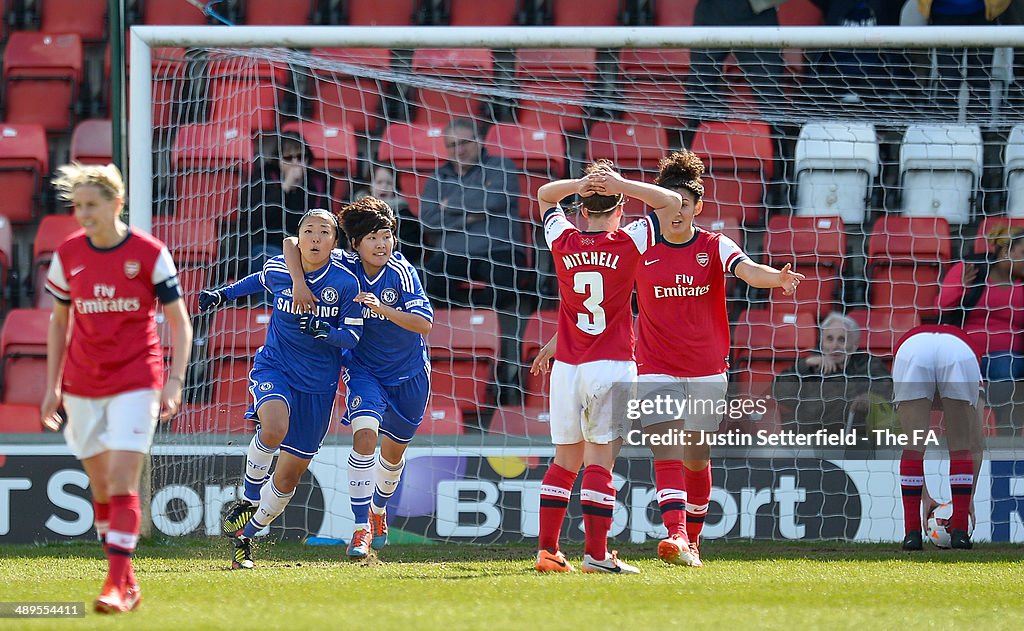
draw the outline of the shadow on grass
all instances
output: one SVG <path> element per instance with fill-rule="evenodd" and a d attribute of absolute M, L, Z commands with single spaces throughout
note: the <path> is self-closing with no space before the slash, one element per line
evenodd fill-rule
<path fill-rule="evenodd" d="M 928 545 L 920 552 L 900 551 L 898 543 L 856 543 L 841 541 L 808 541 L 710 540 L 702 543 L 702 554 L 710 561 L 739 561 L 804 560 L 827 562 L 879 562 L 904 561 L 928 563 L 1024 563 L 1020 544 L 978 543 L 972 551 L 938 549 Z M 517 564 L 532 561 L 536 549 L 533 544 L 480 544 L 392 545 L 383 550 L 377 559 L 353 562 L 346 557 L 344 546 L 308 546 L 296 541 L 268 541 L 260 544 L 257 550 L 258 559 L 276 564 L 343 563 L 361 566 L 402 563 L 447 564 L 459 570 L 460 574 L 452 579 L 470 578 L 479 573 L 477 568 L 458 565 L 467 562 L 495 562 L 506 561 Z M 228 563 L 231 545 L 223 538 L 151 538 L 140 543 L 139 556 L 150 559 L 179 559 L 208 560 L 215 564 Z M 102 557 L 97 543 L 70 542 L 33 545 L 0 546 L 0 558 L 31 558 Z M 612 543 L 625 558 L 654 558 L 655 542 L 640 545 Z M 562 547 L 570 557 L 582 555 L 582 542 L 569 542 Z"/>

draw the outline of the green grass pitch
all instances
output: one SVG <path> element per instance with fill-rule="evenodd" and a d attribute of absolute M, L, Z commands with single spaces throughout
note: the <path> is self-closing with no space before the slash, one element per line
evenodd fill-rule
<path fill-rule="evenodd" d="M 89 612 L 84 620 L 0 620 L 1 629 L 160 628 L 278 629 L 483 630 L 613 629 L 662 631 L 685 629 L 899 629 L 1018 629 L 1024 608 L 1021 594 L 1024 566 L 1021 546 L 981 544 L 972 551 L 942 551 L 928 547 L 921 553 L 903 553 L 893 544 L 737 542 L 710 541 L 702 545 L 707 565 L 702 569 L 668 566 L 654 558 L 655 546 L 622 546 L 621 557 L 642 567 L 640 576 L 574 575 L 537 575 L 532 569 L 530 546 L 400 545 L 387 547 L 378 558 L 356 564 L 343 559 L 342 547 L 308 547 L 290 543 L 265 544 L 256 550 L 257 570 L 229 572 L 229 544 L 223 540 L 143 542 L 135 562 L 144 597 L 138 612 L 111 618 Z M 81 601 L 90 609 L 106 569 L 98 545 L 0 546 L 0 601 Z M 565 551 L 577 565 L 583 552 L 579 545 L 569 545 Z"/>

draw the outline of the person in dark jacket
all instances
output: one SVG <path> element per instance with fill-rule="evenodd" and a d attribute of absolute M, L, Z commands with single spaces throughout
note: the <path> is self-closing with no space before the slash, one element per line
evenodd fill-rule
<path fill-rule="evenodd" d="M 804 433 L 812 433 L 823 428 L 832 433 L 847 427 L 850 413 L 859 419 L 855 426 L 863 430 L 863 421 L 871 407 L 873 394 L 886 402 L 891 401 L 892 389 L 891 375 L 882 361 L 865 352 L 857 352 L 861 329 L 851 318 L 838 313 L 831 313 L 820 324 L 820 351 L 798 360 L 793 366 L 776 376 L 773 388 L 773 395 L 779 404 L 793 410 L 792 424 L 795 430 Z"/>
<path fill-rule="evenodd" d="M 293 133 L 283 133 L 270 140 L 272 157 L 259 159 L 254 166 L 250 180 L 241 190 L 238 230 L 239 238 L 239 255 L 249 258 L 249 271 L 259 271 L 270 257 L 282 254 L 282 243 L 285 236 L 296 236 L 299 221 L 308 210 L 319 208 L 329 210 L 327 191 L 328 186 L 326 174 L 312 168 L 313 154 L 301 136 Z"/>

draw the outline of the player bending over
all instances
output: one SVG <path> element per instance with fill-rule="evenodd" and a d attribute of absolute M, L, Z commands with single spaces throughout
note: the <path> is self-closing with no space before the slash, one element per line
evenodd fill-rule
<path fill-rule="evenodd" d="M 359 559 L 367 556 L 371 547 L 377 551 L 386 545 L 388 531 L 386 509 L 388 502 L 397 490 L 405 464 L 404 453 L 422 421 L 429 395 L 430 383 L 429 365 L 424 338 L 432 327 L 433 311 L 414 268 L 400 253 L 394 251 L 396 223 L 394 212 L 383 200 L 366 197 L 342 209 L 338 216 L 353 252 L 335 252 L 335 259 L 358 278 L 360 293 L 353 299 L 361 305 L 364 322 L 363 336 L 345 363 L 343 378 L 346 388 L 346 409 L 342 422 L 353 429 L 353 449 L 348 461 L 349 491 L 355 526 L 347 551 L 349 557 Z M 294 262 L 294 239 L 286 239 L 284 249 L 291 271 L 296 305 L 310 308 L 316 301 Z M 380 440 L 380 453 L 375 457 L 378 433 L 383 435 Z"/>
<path fill-rule="evenodd" d="M 611 475 L 615 456 L 626 430 L 626 399 L 631 396 L 636 376 L 632 316 L 630 303 L 637 266 L 642 254 L 653 244 L 657 222 L 651 216 L 620 228 L 625 196 L 638 198 L 659 213 L 674 212 L 680 205 L 680 195 L 652 185 L 624 179 L 613 173 L 609 161 L 590 164 L 583 179 L 553 181 L 542 186 L 537 194 L 544 217 L 545 237 L 554 257 L 560 297 L 557 344 L 551 376 L 551 433 L 556 453 L 541 485 L 539 547 L 535 568 L 541 572 L 574 570 L 559 550 L 559 535 L 573 485 L 581 465 L 585 465 L 582 482 L 581 499 L 585 532 L 585 550 L 582 571 L 639 574 L 639 569 L 625 563 L 606 547 L 616 497 Z M 578 230 L 567 220 L 558 202 L 571 194 L 580 194 L 587 231 Z"/>
<path fill-rule="evenodd" d="M 972 346 L 969 338 L 961 328 L 946 324 L 917 326 L 898 342 L 893 365 L 894 396 L 903 432 L 910 439 L 900 459 L 900 483 L 904 515 L 905 533 L 901 548 L 912 551 L 922 549 L 922 513 L 929 513 L 933 502 L 925 489 L 923 461 L 926 446 L 922 438 L 929 428 L 931 410 L 936 393 L 941 398 L 945 431 L 950 461 L 949 472 L 953 511 L 949 524 L 951 548 L 970 549 L 969 522 L 974 488 L 981 462 L 983 443 L 980 415 L 981 376 L 980 355 Z"/>
<path fill-rule="evenodd" d="M 298 245 L 305 280 L 321 301 L 314 313 L 302 313 L 291 297 L 291 281 L 282 255 L 269 259 L 263 270 L 226 287 L 201 292 L 200 309 L 205 312 L 229 300 L 266 291 L 273 293 L 274 303 L 265 343 L 255 354 L 249 387 L 253 402 L 245 417 L 256 420 L 256 432 L 248 448 L 243 497 L 228 507 L 222 528 L 231 537 L 234 548 L 232 569 L 252 569 L 252 538 L 281 514 L 291 499 L 300 479 L 320 447 L 329 428 L 332 408 L 342 363 L 342 350 L 354 348 L 361 335 L 363 324 L 359 306 L 353 302 L 358 293 L 358 282 L 351 272 L 330 259 L 340 228 L 330 212 L 317 209 L 308 211 L 299 222 Z M 280 452 L 272 477 L 268 473 L 278 448 Z"/>
<path fill-rule="evenodd" d="M 50 430 L 59 430 L 61 420 L 57 413 L 62 401 L 68 418 L 64 438 L 87 474 L 92 495 L 96 529 L 108 561 L 108 574 L 94 607 L 101 614 L 135 610 L 142 598 L 131 561 L 138 539 L 141 512 L 138 491 L 144 456 L 149 452 L 157 420 L 168 421 L 177 413 L 191 347 L 192 330 L 169 252 L 163 243 L 126 225 L 119 217 L 123 206 L 124 183 L 116 166 L 86 166 L 74 164 L 61 167 L 54 185 L 63 199 L 71 203 L 74 217 L 83 228 L 58 247 L 48 271 L 46 290 L 55 297 L 48 335 L 46 394 L 41 406 L 41 420 Z M 155 322 L 155 302 L 159 301 L 174 336 L 169 378 L 162 380 L 164 364 Z"/>

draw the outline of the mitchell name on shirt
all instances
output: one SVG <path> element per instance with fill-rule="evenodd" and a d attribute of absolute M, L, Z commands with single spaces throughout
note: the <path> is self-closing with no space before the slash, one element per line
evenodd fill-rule
<path fill-rule="evenodd" d="M 578 266 L 587 265 L 605 267 L 616 270 L 620 257 L 619 255 L 601 251 L 592 251 L 562 255 L 562 259 L 566 269 L 571 269 Z"/>

